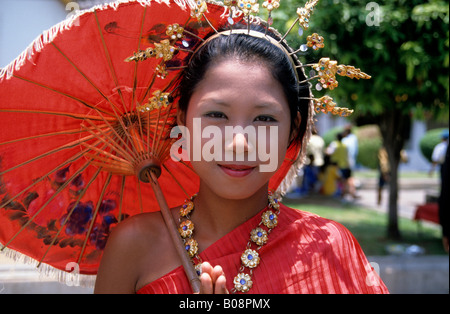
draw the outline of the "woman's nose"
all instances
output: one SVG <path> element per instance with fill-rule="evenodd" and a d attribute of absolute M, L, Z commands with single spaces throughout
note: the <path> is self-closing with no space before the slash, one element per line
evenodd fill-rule
<path fill-rule="evenodd" d="M 226 139 L 225 144 L 225 150 L 230 152 L 243 153 L 245 152 L 250 153 L 254 151 L 255 147 L 251 140 L 248 140 L 244 133 L 236 133 L 232 138 Z"/>

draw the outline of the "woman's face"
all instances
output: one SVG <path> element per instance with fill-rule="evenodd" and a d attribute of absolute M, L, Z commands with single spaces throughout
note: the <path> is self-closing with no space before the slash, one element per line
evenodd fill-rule
<path fill-rule="evenodd" d="M 281 85 L 271 74 L 266 66 L 257 62 L 244 62 L 233 59 L 216 63 L 205 73 L 205 77 L 197 86 L 190 100 L 186 114 L 185 125 L 190 133 L 190 158 L 192 166 L 204 184 L 219 196 L 230 199 L 241 199 L 249 197 L 266 185 L 271 177 L 283 162 L 289 142 L 290 132 L 290 110 Z"/>

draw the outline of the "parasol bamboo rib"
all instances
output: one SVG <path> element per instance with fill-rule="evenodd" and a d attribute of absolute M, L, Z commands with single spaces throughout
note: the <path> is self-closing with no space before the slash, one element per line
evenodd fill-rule
<path fill-rule="evenodd" d="M 105 171 L 127 175 L 130 175 L 134 173 L 134 169 L 133 164 L 125 160 L 121 160 L 114 158 L 104 157 L 92 154 L 87 152 L 86 157 L 95 159 L 92 164 L 95 166 L 101 167 L 105 169 Z M 94 150 L 97 152 L 106 155 L 104 152 L 100 152 L 99 148 Z M 117 156 L 112 155 L 115 157 Z"/>
<path fill-rule="evenodd" d="M 96 91 L 110 104 L 112 108 L 117 119 L 119 119 L 119 114 L 118 116 L 117 111 L 119 111 L 120 112 L 117 107 L 111 100 L 108 96 L 106 96 L 96 84 L 68 57 L 54 42 L 51 42 L 51 44 L 72 66 Z"/>
<path fill-rule="evenodd" d="M 78 128 L 79 129 L 74 129 L 56 132 L 40 134 L 32 136 L 30 136 L 22 138 L 18 138 L 16 139 L 3 142 L 0 143 L 0 147 L 2 145 L 6 145 L 20 142 L 24 141 L 37 139 L 39 138 L 55 136 L 62 135 L 67 135 L 80 134 L 86 132 L 85 130 L 81 130 Z"/>
<path fill-rule="evenodd" d="M 151 127 L 149 124 L 147 127 L 147 147 L 150 147 L 150 131 Z M 150 111 L 147 111 L 147 121 L 150 121 Z"/>
<path fill-rule="evenodd" d="M 126 147 L 131 151 L 129 148 L 129 146 L 122 138 L 117 132 L 113 126 L 107 121 L 99 111 L 97 111 L 98 114 L 109 127 L 110 131 L 111 129 L 117 137 L 124 145 Z M 131 135 L 126 131 L 128 128 L 124 123 L 123 119 L 117 117 L 117 121 L 120 125 L 125 134 L 128 139 L 129 143 L 133 144 L 134 141 Z M 131 145 L 132 151 L 132 155 L 133 155 L 137 158 L 140 152 L 134 145 Z M 133 121 L 132 123 L 130 116 L 132 115 L 125 114 L 126 118 L 128 121 L 130 126 L 133 125 Z M 87 120 L 87 121 L 93 125 L 94 125 L 91 121 Z M 141 121 L 140 118 L 139 121 Z"/>
<path fill-rule="evenodd" d="M 188 194 L 186 190 L 185 190 L 181 184 L 167 167 L 163 164 L 162 165 L 163 167 L 169 174 L 174 180 L 184 193 L 187 198 L 191 197 L 190 196 L 189 193 Z"/>
<path fill-rule="evenodd" d="M 137 193 L 140 211 L 140 213 L 143 213 L 144 211 L 143 207 L 142 196 L 141 182 L 139 179 L 137 182 Z"/>
<path fill-rule="evenodd" d="M 143 129 L 143 125 L 142 121 L 143 122 L 141 118 L 141 114 L 140 110 L 136 110 L 137 116 L 139 123 L 138 122 L 139 130 L 140 138 L 143 139 L 144 139 Z M 146 152 L 149 153 L 148 147 L 147 145 L 147 149 Z M 143 140 L 142 141 L 143 143 Z"/>
<path fill-rule="evenodd" d="M 163 126 L 166 126 L 167 125 L 167 121 L 171 110 L 173 105 L 173 103 L 170 103 L 170 104 L 167 110 L 167 113 L 164 119 Z M 163 132 L 162 130 L 159 134 L 157 141 L 157 147 L 159 147 L 159 146 Z"/>
<path fill-rule="evenodd" d="M 162 191 L 157 180 L 156 174 L 152 171 L 150 169 L 147 173 L 148 180 L 151 184 L 153 190 L 156 198 L 160 207 L 163 218 L 165 222 L 171 238 L 173 242 L 181 261 L 189 281 L 192 287 L 194 293 L 199 293 L 201 284 L 198 274 L 194 268 L 179 234 L 173 217 L 168 206 Z"/>
<path fill-rule="evenodd" d="M 132 107 L 136 107 L 135 104 L 136 97 L 137 79 L 137 74 L 138 66 L 139 62 L 135 62 L 133 77 L 132 99 L 130 111 L 131 111 Z M 139 35 L 138 40 L 137 50 L 135 51 L 140 51 L 141 45 L 141 41 L 143 30 L 145 18 L 147 10 L 147 6 L 145 6 L 143 12 L 141 22 L 141 26 Z"/>
<path fill-rule="evenodd" d="M 130 150 L 129 146 L 122 138 L 117 132 L 114 127 L 105 120 L 103 121 L 108 125 L 108 130 L 112 131 L 117 138 L 121 141 L 124 146 L 130 153 L 130 154 L 134 156 L 133 158 L 138 158 L 136 157 L 140 154 L 139 153 L 135 148 L 133 145 Z M 120 124 L 123 130 L 125 131 L 127 129 L 126 128 L 121 119 L 119 119 Z M 129 133 L 127 132 L 124 132 L 130 142 L 132 142 L 132 139 Z M 87 120 L 85 120 L 90 124 L 95 127 L 95 124 L 91 122 L 93 121 Z M 99 130 L 105 137 L 109 137 L 100 130 Z M 100 115 L 102 118 L 104 117 Z"/>
<path fill-rule="evenodd" d="M 165 145 L 162 145 L 160 151 L 158 152 L 159 156 L 168 156 L 170 153 L 171 144 L 173 143 L 170 142 L 165 142 Z"/>
<path fill-rule="evenodd" d="M 97 11 L 95 10 L 93 11 L 98 30 L 100 35 L 103 48 L 108 64 L 109 69 L 112 76 L 117 89 L 119 95 L 121 99 L 124 112 L 127 112 L 125 103 L 122 92 L 118 83 L 117 77 L 111 58 L 108 50 L 106 44 L 101 28 L 98 18 Z"/>
<path fill-rule="evenodd" d="M 109 69 L 114 81 L 117 90 L 122 102 L 123 112 L 126 113 L 130 113 L 132 108 L 129 108 L 129 110 L 127 110 L 125 101 L 124 100 L 123 95 L 118 82 L 116 72 L 113 65 L 103 34 L 98 18 L 97 11 L 94 11 L 94 14 L 97 27 L 98 31 L 99 32 L 104 52 L 107 60 Z M 130 125 L 132 122 L 130 116 L 130 115 L 125 114 L 127 115 L 125 115 Z M 139 111 L 138 113 L 138 118 L 139 116 Z"/>
<path fill-rule="evenodd" d="M 83 244 L 77 263 L 80 264 L 83 257 L 86 246 L 89 239 L 95 222 L 98 214 L 98 212 L 107 188 L 109 185 L 111 181 L 112 175 L 113 174 L 109 173 L 107 179 L 106 179 L 102 190 L 98 200 L 97 203 L 90 225 Z"/>
<path fill-rule="evenodd" d="M 151 150 L 154 151 L 155 147 L 155 139 L 157 135 L 158 126 L 160 121 L 161 111 L 161 106 L 158 110 L 158 113 L 157 118 L 155 122 L 155 125 L 153 135 L 152 147 Z"/>
<path fill-rule="evenodd" d="M 130 143 L 132 144 L 130 149 L 129 144 L 124 141 L 124 140 L 117 132 L 115 128 L 106 120 L 103 121 L 108 125 L 109 128 L 122 143 L 130 152 L 134 157 L 132 158 L 136 159 L 138 158 L 141 152 L 141 151 L 137 150 L 139 149 L 133 145 L 134 141 L 134 140 L 131 134 L 127 131 L 128 127 L 126 126 L 125 125 L 122 119 L 118 119 L 118 121 L 123 131 L 129 142 Z M 87 120 L 91 125 L 94 125 L 91 121 Z M 104 118 L 101 114 L 100 112 L 99 115 L 102 118 Z M 130 126 L 134 124 L 130 122 Z"/>
<path fill-rule="evenodd" d="M 97 129 L 99 133 L 95 133 L 91 130 L 86 130 L 97 138 L 101 141 L 107 144 L 110 148 L 115 149 L 119 152 L 126 158 L 130 160 L 137 158 L 137 156 L 129 147 L 125 142 L 123 142 L 124 146 L 129 152 L 128 152 L 115 141 L 112 137 L 104 133 L 101 129 Z M 117 135 L 117 133 L 115 134 L 117 138 L 123 141 L 121 137 Z M 103 137 L 98 136 L 99 134 L 103 135 Z M 110 130 L 114 131 L 114 129 L 109 129 L 108 127 L 108 130 Z M 93 125 L 94 129 L 97 126 Z M 106 139 L 109 139 L 109 142 L 106 141 Z M 83 145 L 87 145 L 89 144 L 85 144 Z"/>
<path fill-rule="evenodd" d="M 58 90 L 56 89 L 39 82 L 29 79 L 20 76 L 16 74 L 13 74 L 13 77 L 30 83 L 47 89 L 64 96 L 69 98 L 78 102 L 84 106 L 91 109 L 95 109 L 98 111 L 100 111 L 105 114 L 115 117 L 112 113 L 103 110 L 97 109 L 96 109 L 94 105 L 90 104 L 89 103 L 74 96 Z"/>
<path fill-rule="evenodd" d="M 41 258 L 37 266 L 38 267 L 40 266 L 48 253 L 55 243 L 59 235 L 63 229 L 66 223 L 70 218 L 72 214 L 85 194 L 88 190 L 90 186 L 95 180 L 101 171 L 101 169 L 98 169 L 97 171 L 86 185 L 86 186 L 82 191 L 78 197 L 76 201 L 72 206 L 72 208 L 65 218 L 57 232 L 52 241 L 49 245 L 46 251 Z"/>
<path fill-rule="evenodd" d="M 126 129 L 126 127 L 123 122 L 118 113 L 118 111 L 120 112 L 116 105 L 112 102 L 110 98 L 103 93 L 98 86 L 94 84 L 94 83 L 71 59 L 53 42 L 51 42 L 52 45 L 71 65 L 84 79 L 86 79 L 89 84 L 107 101 L 110 105 L 118 122 L 121 124 L 122 128 Z M 131 124 L 130 116 L 126 115 L 127 119 L 128 119 L 130 124 Z M 100 114 L 98 109 L 96 108 L 92 108 L 95 110 Z"/>
<path fill-rule="evenodd" d="M 0 176 L 23 166 L 30 163 L 46 157 L 53 154 L 66 149 L 70 149 L 75 147 L 96 137 L 92 136 L 88 136 L 83 138 L 63 145 L 52 150 L 35 157 L 32 158 L 28 160 L 1 172 L 0 171 Z"/>
<path fill-rule="evenodd" d="M 147 87 L 143 96 L 139 102 L 140 103 L 144 103 L 144 101 L 148 94 L 151 89 L 152 88 L 155 81 L 157 75 L 155 71 L 150 82 Z M 160 64 L 161 65 L 163 65 L 163 59 Z"/>
<path fill-rule="evenodd" d="M 97 116 L 93 116 L 84 114 L 80 114 L 61 112 L 53 111 L 35 110 L 17 109 L 13 109 L 1 108 L 0 112 L 23 113 L 43 114 L 61 116 L 65 116 L 71 118 L 83 120 L 88 119 L 95 121 L 104 121 Z M 113 118 L 108 118 L 108 120 L 112 121 L 116 120 Z"/>
<path fill-rule="evenodd" d="M 98 148 L 88 144 L 84 143 L 83 145 L 91 150 L 96 152 L 100 155 L 104 155 L 103 157 L 95 155 L 96 159 L 100 161 L 108 161 L 112 162 L 116 161 L 122 164 L 131 165 L 131 162 L 118 156 L 108 152 L 103 149 Z M 87 156 L 91 153 L 86 153 Z"/>
<path fill-rule="evenodd" d="M 121 190 L 120 192 L 119 207 L 118 222 L 119 224 L 122 220 L 122 216 L 123 202 L 123 197 L 125 185 L 126 176 L 122 176 Z"/>
<path fill-rule="evenodd" d="M 195 174 L 195 170 L 190 166 L 187 164 L 182 160 L 179 161 L 179 162 L 190 170 Z"/>

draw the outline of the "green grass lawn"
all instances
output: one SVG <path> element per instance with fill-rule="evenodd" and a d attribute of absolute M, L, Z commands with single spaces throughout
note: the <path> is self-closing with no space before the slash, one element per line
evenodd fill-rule
<path fill-rule="evenodd" d="M 387 238 L 386 233 L 387 227 L 387 215 L 363 208 L 350 206 L 330 207 L 321 205 L 309 204 L 301 204 L 285 203 L 289 207 L 296 208 L 314 213 L 326 218 L 339 222 L 350 230 L 358 241 L 366 255 L 388 255 L 386 247 L 392 245 L 400 244 L 413 245 L 417 245 L 425 249 L 425 254 L 446 254 L 442 246 L 441 237 L 441 230 L 439 226 L 435 227 L 436 228 L 422 225 L 419 230 L 417 222 L 404 218 L 399 218 L 399 225 L 403 240 L 395 241 Z"/>

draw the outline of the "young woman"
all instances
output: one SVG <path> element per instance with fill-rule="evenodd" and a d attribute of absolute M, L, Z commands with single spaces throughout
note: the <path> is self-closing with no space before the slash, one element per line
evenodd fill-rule
<path fill-rule="evenodd" d="M 196 227 L 192 235 L 198 245 L 194 259 L 203 261 L 201 268 L 202 293 L 224 293 L 237 292 L 260 293 L 386 293 L 387 289 L 374 273 L 353 236 L 340 224 L 309 213 L 289 208 L 276 201 L 269 192 L 269 182 L 275 171 L 261 171 L 261 166 L 268 163 L 257 155 L 256 160 L 248 157 L 261 146 L 268 148 L 276 147 L 277 169 L 284 163 L 287 152 L 304 144 L 309 135 L 312 111 L 308 86 L 299 84 L 305 77 L 301 68 L 294 68 L 299 61 L 286 55 L 287 46 L 282 47 L 264 38 L 264 30 L 254 28 L 250 34 L 232 34 L 228 31 L 211 37 L 195 52 L 185 72 L 179 88 L 180 96 L 178 122 L 192 132 L 196 121 L 201 121 L 201 128 L 213 127 L 224 134 L 226 126 L 263 130 L 275 127 L 277 131 L 275 136 L 267 131 L 265 142 L 252 139 L 242 132 L 235 134 L 231 141 L 222 140 L 222 156 L 231 152 L 234 157 L 241 153 L 245 158 L 191 161 L 192 166 L 200 178 L 200 186 L 197 196 L 192 198 L 193 211 L 189 213 L 189 220 Z M 97 277 L 95 293 L 191 293 L 190 286 L 162 219 L 160 213 L 146 213 L 127 219 L 114 229 L 108 241 Z M 180 209 L 192 204 L 188 202 L 181 208 L 173 208 L 173 216 L 178 221 Z M 209 140 L 203 138 L 202 146 Z"/>

